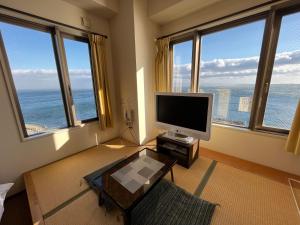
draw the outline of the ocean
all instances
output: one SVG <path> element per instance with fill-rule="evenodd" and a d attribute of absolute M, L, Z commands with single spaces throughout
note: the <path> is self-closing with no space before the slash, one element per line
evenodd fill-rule
<path fill-rule="evenodd" d="M 35 125 L 43 127 L 47 129 L 51 129 L 62 128 L 67 127 L 67 122 L 61 92 L 58 90 L 21 90 L 17 91 L 22 113 L 24 118 L 25 124 Z M 76 115 L 79 120 L 84 120 L 97 117 L 94 94 L 92 90 L 73 90 L 72 94 L 73 94 L 74 103 L 76 110 Z"/>
<path fill-rule="evenodd" d="M 203 87 L 201 91 L 214 94 L 213 112 L 213 120 L 216 122 L 235 125 L 245 127 L 249 125 L 251 106 L 254 89 L 254 85 L 238 85 L 240 86 L 210 87 Z M 270 87 L 263 123 L 264 126 L 285 129 L 290 129 L 293 118 L 300 96 L 300 84 L 272 84 Z"/>
<path fill-rule="evenodd" d="M 18 96 L 25 123 L 29 125 L 35 125 L 40 126 L 46 129 L 51 129 L 67 127 L 66 117 L 61 94 L 59 90 L 18 90 Z M 247 127 L 249 123 L 251 105 L 254 87 L 247 85 L 238 85 L 240 86 L 212 87 L 202 87 L 201 91 L 214 94 L 213 113 L 213 121 L 220 123 L 230 124 L 234 125 Z M 300 97 L 300 84 L 277 84 L 271 86 L 268 99 L 264 120 L 264 125 L 277 128 L 290 129 L 295 110 Z M 77 116 L 79 120 L 83 120 L 96 117 L 96 109 L 94 95 L 92 90 L 74 90 L 73 95 Z"/>

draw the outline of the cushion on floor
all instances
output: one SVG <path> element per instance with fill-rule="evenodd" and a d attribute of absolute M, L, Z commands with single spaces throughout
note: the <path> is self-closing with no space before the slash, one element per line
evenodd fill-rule
<path fill-rule="evenodd" d="M 132 225 L 209 225 L 216 205 L 209 202 L 201 199 L 189 193 L 177 186 L 163 179 L 163 180 L 158 183 L 146 196 L 133 210 L 131 216 L 132 221 Z"/>

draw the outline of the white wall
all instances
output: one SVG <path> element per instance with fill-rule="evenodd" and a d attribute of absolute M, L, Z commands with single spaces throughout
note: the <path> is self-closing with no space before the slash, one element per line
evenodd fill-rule
<path fill-rule="evenodd" d="M 210 149 L 226 154 L 250 161 L 280 170 L 294 174 L 300 175 L 300 157 L 284 151 L 284 147 L 286 140 L 286 136 L 276 135 L 250 131 L 246 129 L 242 129 L 223 126 L 217 125 L 212 126 L 212 132 L 210 141 L 201 141 L 201 146 Z"/>
<path fill-rule="evenodd" d="M 262 133 L 250 131 L 246 129 L 240 129 L 223 126 L 214 125 L 212 129 L 211 140 L 208 142 L 202 141 L 202 146 L 210 149 L 257 163 L 295 174 L 300 175 L 300 156 L 294 156 L 293 154 L 285 152 L 284 148 L 286 137 L 275 135 L 262 134 Z M 204 9 L 169 23 L 162 26 L 160 35 L 164 35 L 170 33 L 178 31 L 185 28 L 213 20 L 250 7 L 266 2 L 265 0 L 245 0 L 241 1 L 235 0 L 225 0 L 227 1 L 222 1 Z"/>
<path fill-rule="evenodd" d="M 148 17 L 147 4 L 147 0 L 124 0 L 120 2 L 119 14 L 112 18 L 110 22 L 111 27 L 113 59 L 115 67 L 116 81 L 119 90 L 118 95 L 121 100 L 119 107 L 119 112 L 122 115 L 124 107 L 134 111 L 134 122 L 133 126 L 136 137 L 134 139 L 128 130 L 127 131 L 122 116 L 120 117 L 122 136 L 130 140 L 140 144 L 154 138 L 157 133 L 154 124 L 154 68 L 155 46 L 155 38 L 158 32 L 158 26 L 151 22 Z"/>
<path fill-rule="evenodd" d="M 3 77 L 2 71 L 0 71 L 0 100 L 1 104 L 0 115 L 0 183 L 11 182 L 16 182 L 11 193 L 16 193 L 24 188 L 22 174 L 27 171 L 46 164 L 82 150 L 95 145 L 100 142 L 119 136 L 119 126 L 117 117 L 119 116 L 116 110 L 117 104 L 115 93 L 114 81 L 112 65 L 110 41 L 110 34 L 108 21 L 92 15 L 92 30 L 109 36 L 107 49 L 108 59 L 108 63 L 109 83 L 111 92 L 113 112 L 114 112 L 115 125 L 114 129 L 110 129 L 103 132 L 99 130 L 97 122 L 92 123 L 85 126 L 67 129 L 55 134 L 46 136 L 23 142 L 21 141 L 19 132 Z M 37 0 L 0 0 L 1 4 L 41 16 L 50 19 L 78 27 L 82 28 L 80 22 L 80 16 L 88 15 L 85 11 L 80 9 L 65 2 L 57 0 L 45 0 L 41 1 Z"/>
<path fill-rule="evenodd" d="M 151 139 L 155 138 L 158 132 L 155 126 L 155 107 L 154 103 L 155 81 L 154 68 L 155 62 L 154 63 L 156 51 L 155 40 L 158 33 L 158 26 L 150 20 L 148 16 L 147 5 L 147 0 L 134 0 L 134 16 L 135 38 L 136 62 L 137 91 L 138 97 L 139 132 L 140 143 L 145 143 Z"/>
<path fill-rule="evenodd" d="M 118 107 L 118 111 L 121 116 L 119 117 L 120 121 L 120 131 L 122 136 L 127 139 L 137 143 L 139 138 L 138 136 L 139 132 L 138 113 L 137 92 L 136 83 L 136 63 L 135 44 L 133 4 L 133 0 L 121 0 L 119 8 L 119 13 L 110 20 L 110 24 L 112 40 L 112 50 L 115 76 L 116 76 L 117 95 L 120 101 Z M 134 138 L 126 128 L 125 123 L 123 117 L 123 109 L 126 108 L 129 110 L 133 110 L 134 114 L 133 123 L 133 127 L 136 137 Z"/>

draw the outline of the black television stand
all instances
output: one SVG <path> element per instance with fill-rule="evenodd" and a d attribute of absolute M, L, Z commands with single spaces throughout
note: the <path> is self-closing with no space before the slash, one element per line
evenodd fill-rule
<path fill-rule="evenodd" d="M 157 151 L 164 154 L 168 155 L 177 159 L 177 163 L 187 168 L 191 168 L 190 167 L 194 161 L 198 158 L 199 150 L 199 143 L 198 139 L 193 139 L 193 141 L 189 143 L 183 142 L 172 138 L 168 138 L 168 136 L 164 134 L 160 134 L 162 135 L 157 136 Z"/>

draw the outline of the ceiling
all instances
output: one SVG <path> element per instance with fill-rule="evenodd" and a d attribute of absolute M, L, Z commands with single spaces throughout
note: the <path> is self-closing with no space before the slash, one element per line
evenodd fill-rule
<path fill-rule="evenodd" d="M 119 0 L 63 0 L 73 5 L 75 5 L 91 13 L 101 15 L 102 17 L 109 18 L 113 16 L 117 13 L 118 13 L 119 7 Z"/>
<path fill-rule="evenodd" d="M 172 21 L 185 16 L 220 1 L 227 1 L 225 0 L 148 0 L 148 14 L 151 19 L 159 24 L 165 24 Z M 77 6 L 91 13 L 99 15 L 103 17 L 110 18 L 117 14 L 119 11 L 119 0 L 63 0 Z"/>
<path fill-rule="evenodd" d="M 214 4 L 215 3 L 221 1 L 226 1 L 224 0 L 163 0 L 165 1 L 159 0 L 148 0 L 148 5 L 149 15 L 151 19 L 159 24 L 165 24 L 197 11 Z"/>
<path fill-rule="evenodd" d="M 204 8 L 209 6 L 217 2 L 222 1 L 226 1 L 224 0 L 162 0 L 148 0 L 148 10 L 150 18 L 154 21 L 160 24 L 165 24 L 172 21 L 180 18 L 187 15 Z"/>

